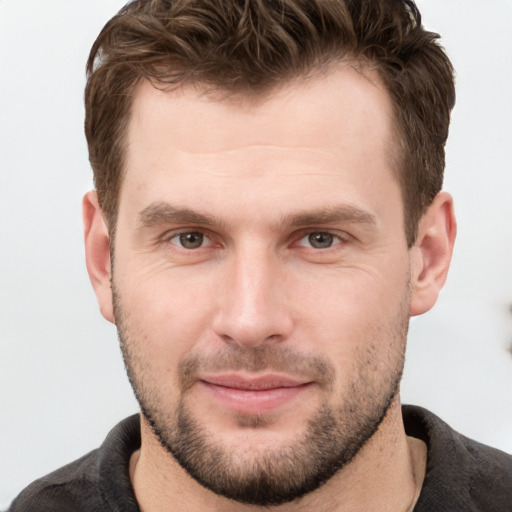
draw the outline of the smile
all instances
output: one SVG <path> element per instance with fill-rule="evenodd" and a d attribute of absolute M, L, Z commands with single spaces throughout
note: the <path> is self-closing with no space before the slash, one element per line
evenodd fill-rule
<path fill-rule="evenodd" d="M 270 412 L 292 401 L 309 388 L 313 382 L 306 382 L 278 375 L 266 375 L 248 378 L 233 374 L 205 377 L 199 381 L 204 390 L 220 405 L 240 414 L 261 414 Z"/>

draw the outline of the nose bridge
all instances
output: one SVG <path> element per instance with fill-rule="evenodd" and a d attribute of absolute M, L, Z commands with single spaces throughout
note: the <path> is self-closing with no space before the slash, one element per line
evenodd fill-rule
<path fill-rule="evenodd" d="M 272 249 L 254 240 L 240 245 L 234 252 L 226 273 L 226 281 L 216 325 L 217 334 L 240 345 L 249 346 L 258 346 L 271 338 L 275 340 L 286 337 L 291 327 L 291 319 L 288 314 L 285 299 L 285 291 L 282 287 L 283 281 L 283 270 L 281 261 Z"/>

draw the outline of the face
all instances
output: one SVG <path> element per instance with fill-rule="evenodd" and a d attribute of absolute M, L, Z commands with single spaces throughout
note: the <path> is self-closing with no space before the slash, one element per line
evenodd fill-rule
<path fill-rule="evenodd" d="M 410 258 L 405 239 L 401 195 L 392 168 L 392 122 L 390 101 L 376 77 L 367 78 L 346 65 L 326 75 L 288 84 L 265 98 L 218 99 L 191 88 L 166 93 L 143 83 L 137 90 L 128 134 L 126 172 L 120 196 L 113 269 L 114 313 L 129 376 L 146 420 L 164 448 L 198 481 L 216 493 L 241 502 L 268 505 L 291 501 L 318 487 L 354 458 L 379 426 L 397 392 L 402 369 L 410 301 Z"/>

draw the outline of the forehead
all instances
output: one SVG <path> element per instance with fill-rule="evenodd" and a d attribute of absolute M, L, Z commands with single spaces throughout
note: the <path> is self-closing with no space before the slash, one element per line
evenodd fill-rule
<path fill-rule="evenodd" d="M 393 110 L 389 96 L 377 73 L 368 69 L 357 69 L 346 62 L 314 75 L 294 79 L 262 93 L 232 93 L 216 89 L 208 90 L 201 85 L 186 85 L 170 91 L 156 87 L 146 81 L 141 82 L 136 88 L 132 105 L 129 139 L 147 136 L 154 139 L 156 127 L 165 143 L 180 149 L 195 152 L 205 152 L 234 149 L 251 144 L 278 144 L 284 146 L 314 146 L 317 142 L 311 134 L 322 133 L 325 146 L 334 141 L 339 145 L 350 136 L 366 132 L 386 144 L 390 141 Z M 342 138 L 335 125 L 344 131 Z"/>
<path fill-rule="evenodd" d="M 123 202 L 138 203 L 139 211 L 155 202 L 182 201 L 179 205 L 188 207 L 196 201 L 212 209 L 217 198 L 229 200 L 234 209 L 239 194 L 261 207 L 270 206 L 277 216 L 288 212 L 278 210 L 280 205 L 298 198 L 335 203 L 337 191 L 344 187 L 352 203 L 367 192 L 371 193 L 380 187 L 382 193 L 386 193 L 386 183 L 395 182 L 391 156 L 393 129 L 392 106 L 388 95 L 377 76 L 369 72 L 361 73 L 349 65 L 341 65 L 325 73 L 306 79 L 296 79 L 260 96 L 231 96 L 221 92 L 208 93 L 194 86 L 187 86 L 171 91 L 160 90 L 147 82 L 140 83 L 135 93 L 129 127 L 125 175 L 120 197 L 120 211 Z"/>

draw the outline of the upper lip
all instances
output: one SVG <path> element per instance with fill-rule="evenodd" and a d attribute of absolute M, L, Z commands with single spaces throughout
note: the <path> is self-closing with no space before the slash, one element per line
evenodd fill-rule
<path fill-rule="evenodd" d="M 244 390 L 252 390 L 256 391 L 287 387 L 297 387 L 308 383 L 311 381 L 303 380 L 287 376 L 276 374 L 250 375 L 242 375 L 241 374 L 222 374 L 202 376 L 200 380 L 210 384 L 226 387 Z"/>

